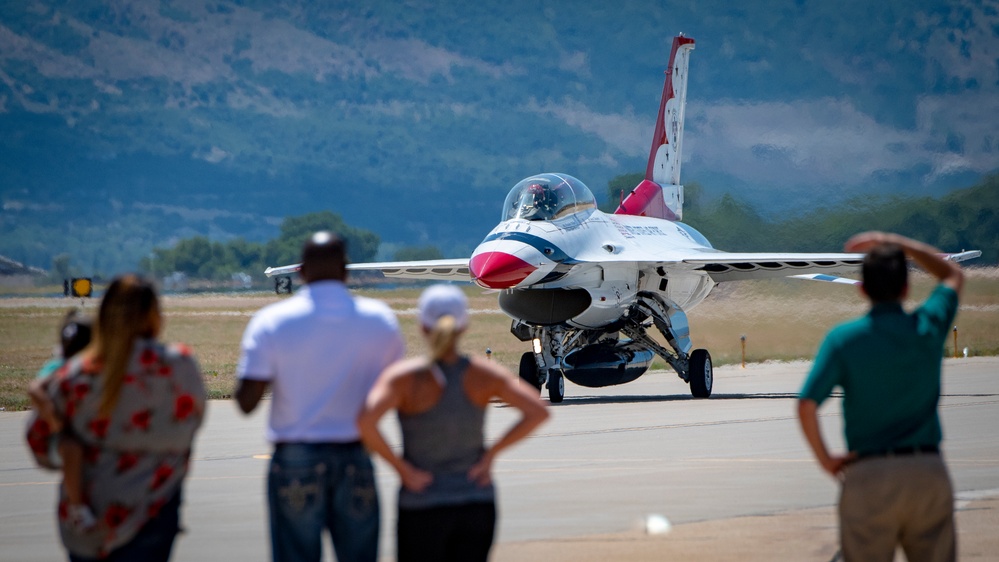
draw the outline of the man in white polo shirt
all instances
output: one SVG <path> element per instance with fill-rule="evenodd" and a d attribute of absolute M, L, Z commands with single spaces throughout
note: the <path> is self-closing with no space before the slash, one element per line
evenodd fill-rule
<path fill-rule="evenodd" d="M 235 398 L 244 414 L 253 411 L 269 386 L 272 394 L 267 437 L 275 445 L 267 482 L 273 561 L 318 561 L 322 558 L 321 536 L 324 528 L 329 530 L 338 562 L 377 560 L 380 515 L 371 459 L 359 441 L 356 419 L 368 392 L 383 369 L 404 354 L 404 341 L 394 314 L 388 306 L 377 300 L 351 296 L 346 287 L 346 243 L 330 232 L 317 232 L 304 244 L 300 275 L 306 285 L 290 298 L 268 306 L 254 314 L 243 336 Z"/>

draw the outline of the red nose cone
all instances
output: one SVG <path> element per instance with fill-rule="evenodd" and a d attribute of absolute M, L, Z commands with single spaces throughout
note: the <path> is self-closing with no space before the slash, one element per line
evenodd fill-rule
<path fill-rule="evenodd" d="M 471 258 L 469 265 L 474 281 L 484 287 L 495 289 L 503 289 L 513 287 L 525 279 L 538 268 L 512 255 L 501 252 L 484 252 Z"/>

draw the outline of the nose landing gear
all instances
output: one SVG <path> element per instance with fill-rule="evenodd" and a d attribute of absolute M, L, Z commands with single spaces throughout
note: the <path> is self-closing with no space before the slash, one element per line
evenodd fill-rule
<path fill-rule="evenodd" d="M 540 377 L 540 371 L 533 353 L 529 352 L 525 352 L 521 357 L 519 367 L 519 378 L 540 392 L 542 385 L 542 381 Z"/>

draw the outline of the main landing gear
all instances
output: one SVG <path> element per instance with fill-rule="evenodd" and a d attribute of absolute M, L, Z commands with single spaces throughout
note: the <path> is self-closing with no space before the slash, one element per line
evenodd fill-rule
<path fill-rule="evenodd" d="M 688 366 L 688 381 L 692 396 L 696 398 L 708 398 L 711 394 L 713 383 L 713 369 L 710 354 L 704 349 L 696 349 L 689 355 Z"/>
<path fill-rule="evenodd" d="M 689 384 L 691 395 L 696 398 L 707 398 L 711 395 L 713 384 L 713 369 L 710 355 L 706 349 L 695 349 L 687 353 L 690 347 L 689 332 L 685 315 L 677 308 L 672 306 L 658 294 L 647 292 L 640 292 L 635 306 L 630 310 L 628 321 L 621 331 L 633 339 L 642 343 L 670 364 L 680 378 Z M 654 325 L 665 339 L 669 347 L 663 346 L 646 332 Z"/>
<path fill-rule="evenodd" d="M 564 368 L 572 368 L 573 365 L 564 366 L 563 359 L 586 346 L 599 345 L 603 342 L 617 342 L 619 333 L 663 358 L 689 387 L 691 395 L 695 398 L 709 398 L 713 387 L 713 365 L 709 352 L 704 349 L 691 349 L 688 324 L 684 312 L 657 293 L 639 292 L 637 301 L 629 310 L 627 315 L 614 325 L 598 329 L 579 329 L 567 325 L 531 326 L 516 320 L 510 330 L 522 341 L 533 341 L 538 354 L 527 352 L 520 357 L 519 377 L 540 392 L 546 386 L 551 403 L 563 402 L 565 394 Z M 654 327 L 665 341 L 665 345 L 648 333 Z"/>

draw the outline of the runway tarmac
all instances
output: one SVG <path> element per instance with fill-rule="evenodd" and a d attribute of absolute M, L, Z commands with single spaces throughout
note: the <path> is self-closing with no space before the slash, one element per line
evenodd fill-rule
<path fill-rule="evenodd" d="M 494 476 L 499 488 L 500 522 L 493 560 L 656 560 L 671 553 L 688 560 L 785 560 L 790 547 L 796 560 L 830 561 L 835 555 L 835 483 L 818 469 L 800 435 L 794 414 L 796 393 L 810 364 L 803 362 L 724 367 L 715 371 L 714 397 L 705 401 L 691 399 L 686 386 L 672 372 L 658 371 L 616 388 L 586 389 L 567 383 L 565 403 L 553 406 L 551 422 L 497 461 Z M 240 416 L 232 403 L 214 401 L 196 444 L 192 472 L 186 486 L 183 518 L 187 531 L 177 541 L 173 561 L 219 560 L 262 561 L 269 559 L 263 490 L 269 447 L 263 437 L 267 404 L 251 417 Z M 943 447 L 958 494 L 959 547 L 964 560 L 976 552 L 995 557 L 999 544 L 996 534 L 999 495 L 999 358 L 946 359 L 941 407 L 945 436 Z M 53 512 L 58 475 L 34 468 L 22 437 L 27 412 L 0 413 L 0 561 L 64 560 L 55 529 Z M 378 474 L 383 510 L 382 553 L 385 560 L 393 559 L 394 499 L 398 481 L 387 465 L 379 461 Z M 842 446 L 838 398 L 823 406 L 821 420 L 834 447 Z M 495 437 L 511 420 L 514 412 L 496 405 L 489 413 L 488 436 Z M 647 514 L 661 514 L 674 525 L 671 533 L 648 536 L 642 524 Z M 386 420 L 386 430 L 398 444 L 394 420 Z"/>

